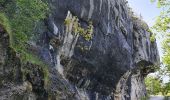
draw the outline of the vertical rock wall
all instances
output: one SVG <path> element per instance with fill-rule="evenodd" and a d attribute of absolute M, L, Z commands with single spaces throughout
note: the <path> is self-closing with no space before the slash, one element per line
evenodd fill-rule
<path fill-rule="evenodd" d="M 127 1 L 123 0 L 88 0 L 84 1 L 74 0 L 65 0 L 65 2 L 59 0 L 55 0 L 50 2 L 52 6 L 52 13 L 51 17 L 62 35 L 65 30 L 64 20 L 66 17 L 69 11 L 73 16 L 77 16 L 79 20 L 80 25 L 87 28 L 89 20 L 93 22 L 94 29 L 93 38 L 89 41 L 87 41 L 80 36 L 77 41 L 74 50 L 74 55 L 70 56 L 63 55 L 63 58 L 68 58 L 68 62 L 63 63 L 64 73 L 65 78 L 72 84 L 74 84 L 78 90 L 79 99 L 104 99 L 127 100 L 140 100 L 140 98 L 146 95 L 144 80 L 145 75 L 151 71 L 144 72 L 144 70 L 151 70 L 148 66 L 155 65 L 159 63 L 159 58 L 157 50 L 156 43 L 150 41 L 151 34 L 148 30 L 147 25 L 141 20 L 131 15 L 133 13 L 129 9 L 127 5 Z M 61 58 L 60 62 L 64 62 L 66 59 Z M 142 73 L 146 74 L 144 75 Z"/>
<path fill-rule="evenodd" d="M 47 86 L 44 85 L 44 74 L 42 72 L 41 68 L 33 64 L 28 64 L 21 67 L 29 69 L 29 73 L 24 81 L 28 81 L 34 89 L 30 92 L 34 94 L 33 99 L 38 98 L 44 98 L 54 100 L 139 100 L 146 95 L 144 80 L 145 76 L 150 72 L 155 70 L 151 66 L 159 64 L 159 57 L 155 40 L 151 43 L 150 38 L 151 34 L 148 30 L 146 23 L 132 15 L 132 13 L 129 9 L 125 0 L 49 0 L 49 6 L 51 10 L 49 15 L 42 26 L 47 28 L 42 30 L 39 26 L 41 31 L 39 36 L 36 41 L 32 41 L 34 45 L 30 45 L 30 47 L 36 47 L 36 53 L 49 67 L 49 82 Z M 80 26 L 85 29 L 89 27 L 89 22 L 92 22 L 93 28 L 92 39 L 86 40 L 79 32 L 73 31 L 74 18 L 77 18 Z M 4 51 L 3 43 L 1 41 L 0 46 L 0 56 L 0 66 L 2 66 L 5 58 L 2 56 L 6 54 Z M 66 18 L 71 18 L 69 24 L 64 23 Z M 36 66 L 33 70 L 30 66 Z M 38 81 L 33 80 L 35 76 Z M 40 81 L 43 84 L 39 84 Z"/>

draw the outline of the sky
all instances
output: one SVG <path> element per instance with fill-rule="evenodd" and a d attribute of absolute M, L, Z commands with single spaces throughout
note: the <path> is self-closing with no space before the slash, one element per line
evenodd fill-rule
<path fill-rule="evenodd" d="M 129 5 L 133 10 L 133 11 L 139 15 L 142 15 L 143 19 L 149 26 L 150 28 L 153 24 L 154 26 L 155 19 L 156 21 L 156 16 L 158 16 L 160 14 L 161 10 L 162 9 L 157 8 L 156 3 L 151 3 L 150 0 L 127 0 L 129 4 Z M 162 50 L 161 46 L 162 47 L 161 43 L 163 39 L 159 38 L 159 34 L 156 39 L 157 41 L 156 40 L 158 48 L 160 57 L 162 57 L 163 53 L 162 54 Z M 167 78 L 165 75 L 164 80 L 165 83 L 168 82 L 168 76 Z"/>
<path fill-rule="evenodd" d="M 160 14 L 161 10 L 160 8 L 157 8 L 157 4 L 155 3 L 151 3 L 150 0 L 127 0 L 129 4 L 129 5 L 133 10 L 133 11 L 139 15 L 142 15 L 143 19 L 149 26 L 149 27 L 153 26 L 156 19 L 156 15 L 157 16 Z M 158 34 L 156 41 L 157 39 L 157 43 L 160 56 L 164 55 L 163 54 L 162 52 L 161 43 L 162 39 L 158 38 L 159 37 L 160 37 Z"/>
<path fill-rule="evenodd" d="M 156 18 L 156 16 L 158 16 L 159 15 L 161 10 L 158 8 L 157 9 L 156 3 L 151 3 L 150 0 L 127 0 L 130 6 L 133 10 L 134 12 L 140 15 L 141 14 L 142 15 L 144 20 L 146 21 L 149 26 L 152 26 L 153 25 Z"/>

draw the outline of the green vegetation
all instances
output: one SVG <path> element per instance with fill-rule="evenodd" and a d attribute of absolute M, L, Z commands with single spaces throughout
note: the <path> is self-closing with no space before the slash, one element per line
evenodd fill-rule
<path fill-rule="evenodd" d="M 0 13 L 0 26 L 4 28 L 7 32 L 7 33 L 11 34 L 11 30 L 8 19 L 6 17 L 4 13 Z"/>
<path fill-rule="evenodd" d="M 152 95 L 156 95 L 159 94 L 159 93 L 161 89 L 161 87 L 160 80 L 157 78 L 149 76 L 150 77 L 145 78 L 145 83 L 147 87 L 147 90 L 148 94 Z"/>
<path fill-rule="evenodd" d="M 152 2 L 157 3 L 157 7 L 163 9 L 159 16 L 158 15 L 155 23 L 156 24 L 152 27 L 153 31 L 157 34 L 155 35 L 160 34 L 161 34 L 161 35 L 163 39 L 163 48 L 162 46 L 163 50 L 163 58 L 162 56 L 163 62 L 163 69 L 160 69 L 158 73 L 160 74 L 158 76 L 159 80 L 163 80 L 160 78 L 164 76 L 169 76 L 170 78 L 170 34 L 169 30 L 170 26 L 170 15 L 169 17 L 170 11 L 170 1 L 168 0 L 149 0 Z M 161 85 L 160 93 L 161 91 L 162 95 L 164 95 L 168 94 L 169 91 L 170 93 L 170 89 L 169 85 L 170 83 L 165 83 L 167 84 L 162 83 L 162 81 L 160 81 Z"/>
<path fill-rule="evenodd" d="M 36 23 L 45 18 L 48 11 L 48 7 L 47 3 L 46 3 L 41 0 L 9 0 L 6 4 L 5 0 L 1 1 L 0 4 L 1 6 L 2 4 L 4 9 L 0 10 L 0 15 L 1 19 L 6 20 L 0 22 L 7 31 L 10 36 L 11 40 L 10 38 L 11 47 L 15 49 L 15 51 L 21 55 L 22 60 L 26 61 L 27 60 L 34 63 L 37 63 L 36 57 L 32 56 L 31 53 L 28 52 L 26 48 L 27 48 L 27 43 L 30 39 L 32 36 L 36 35 L 35 29 L 34 28 L 36 25 Z"/>
<path fill-rule="evenodd" d="M 162 83 L 162 80 L 161 79 L 156 77 L 149 76 L 145 78 L 145 82 L 147 91 L 149 95 L 161 95 L 159 94 L 166 96 L 167 96 L 170 91 L 170 82 L 168 83 Z"/>
<path fill-rule="evenodd" d="M 151 43 L 154 43 L 156 40 L 156 34 L 152 32 L 154 32 L 154 30 L 153 29 L 148 27 L 147 23 L 143 20 L 142 16 L 137 14 L 132 11 L 132 8 L 129 7 L 128 9 L 128 13 L 129 15 L 132 19 L 133 23 L 135 23 L 138 27 L 142 27 L 141 28 L 146 30 L 147 32 L 151 33 L 150 39 Z"/>
<path fill-rule="evenodd" d="M 168 0 L 151 0 L 153 3 L 153 1 L 157 2 L 158 6 L 158 7 L 165 8 L 157 18 L 155 25 L 153 27 L 154 31 L 156 31 L 158 33 L 162 33 L 163 37 L 164 35 L 164 40 L 163 45 L 164 53 L 163 62 L 167 68 L 168 69 L 170 70 L 170 47 L 169 42 L 170 44 L 170 35 L 169 31 L 170 23 L 170 15 L 169 17 L 170 11 L 169 13 L 170 7 L 170 1 Z"/>
<path fill-rule="evenodd" d="M 36 55 L 32 54 L 33 53 L 26 48 L 29 48 L 28 41 L 30 41 L 33 36 L 34 38 L 37 34 L 35 30 L 37 23 L 46 18 L 47 13 L 48 15 L 49 10 L 47 2 L 46 2 L 43 0 L 0 0 L 0 26 L 4 28 L 9 35 L 10 39 L 10 46 L 20 57 L 21 62 L 24 64 L 25 64 L 28 62 L 41 66 L 44 73 L 45 81 L 45 83 L 48 79 L 48 70 L 46 64 L 43 63 Z"/>
<path fill-rule="evenodd" d="M 86 29 L 82 28 L 79 22 L 79 19 L 75 16 L 72 17 L 74 18 L 66 18 L 64 22 L 64 25 L 65 23 L 66 27 L 70 27 L 69 26 L 72 22 L 73 26 L 72 32 L 73 34 L 77 34 L 77 33 L 81 35 L 84 39 L 88 41 L 92 39 L 93 31 L 93 26 L 92 22 L 88 22 L 89 25 L 88 26 Z"/>
<path fill-rule="evenodd" d="M 157 34 L 153 33 L 153 29 L 152 28 L 148 28 L 147 32 L 151 33 L 150 38 L 151 43 L 154 43 L 156 40 L 156 35 Z"/>
<path fill-rule="evenodd" d="M 154 34 L 153 33 L 150 37 L 150 39 L 151 43 L 155 42 L 156 38 L 156 35 Z"/>
<path fill-rule="evenodd" d="M 165 83 L 162 87 L 161 90 L 162 94 L 166 96 L 166 94 L 167 96 L 170 91 L 170 82 L 167 82 L 169 83 Z"/>

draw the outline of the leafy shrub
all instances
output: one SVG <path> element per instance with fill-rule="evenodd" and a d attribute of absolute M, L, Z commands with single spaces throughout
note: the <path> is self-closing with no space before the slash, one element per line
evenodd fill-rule
<path fill-rule="evenodd" d="M 150 37 L 150 39 L 151 43 L 155 42 L 156 38 L 156 35 L 154 34 L 153 33 Z"/>
<path fill-rule="evenodd" d="M 81 27 L 80 22 L 79 24 L 79 19 L 75 16 L 72 17 L 74 18 L 66 18 L 64 22 L 64 23 L 66 26 L 67 28 L 69 26 L 72 21 L 73 27 L 72 33 L 78 34 L 77 33 L 81 35 L 84 39 L 88 41 L 92 39 L 93 31 L 93 26 L 92 22 L 87 23 L 89 24 L 87 28 L 86 29 Z M 72 19 L 74 19 L 73 23 L 72 20 Z"/>

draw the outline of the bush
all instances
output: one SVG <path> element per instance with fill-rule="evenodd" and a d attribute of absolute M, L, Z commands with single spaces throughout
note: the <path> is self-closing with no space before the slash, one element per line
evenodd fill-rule
<path fill-rule="evenodd" d="M 90 41 L 92 39 L 93 31 L 93 25 L 91 21 L 87 23 L 89 24 L 88 25 L 86 29 L 82 27 L 81 26 L 79 22 L 79 18 L 78 20 L 77 16 L 72 16 L 74 17 L 70 18 L 69 17 L 65 19 L 64 23 L 66 27 L 69 27 L 70 24 L 73 24 L 73 30 L 69 30 L 72 31 L 73 34 L 77 34 L 77 33 L 81 35 L 86 41 Z"/>
<path fill-rule="evenodd" d="M 156 35 L 154 34 L 153 33 L 150 37 L 151 44 L 152 43 L 154 43 L 156 39 Z"/>

